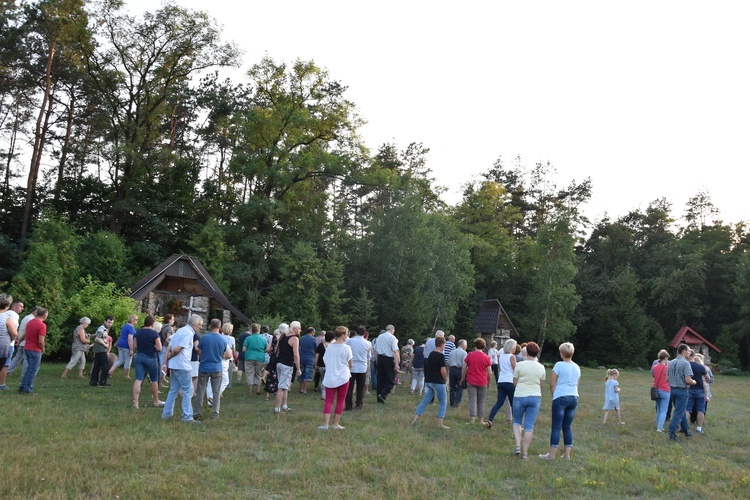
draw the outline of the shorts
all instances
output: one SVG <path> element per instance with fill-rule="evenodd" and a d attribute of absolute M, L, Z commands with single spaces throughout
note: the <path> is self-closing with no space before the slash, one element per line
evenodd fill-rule
<path fill-rule="evenodd" d="M 195 378 L 199 376 L 199 371 L 200 361 L 191 361 L 191 368 L 192 366 L 191 373 L 191 378 Z"/>
<path fill-rule="evenodd" d="M 705 414 L 706 406 L 705 395 L 704 391 L 700 391 L 700 394 L 689 393 L 689 397 L 686 409 L 686 412 L 691 413 L 695 407 L 698 412 Z"/>
<path fill-rule="evenodd" d="M 285 390 L 289 390 L 291 386 L 292 379 L 292 375 L 294 367 L 278 363 L 276 369 L 277 373 L 278 385 L 278 389 Z"/>
<path fill-rule="evenodd" d="M 136 376 L 136 380 L 143 381 L 146 374 L 148 374 L 151 382 L 158 382 L 159 376 L 158 361 L 156 357 L 147 356 L 142 354 L 136 354 L 134 360 Z"/>
<path fill-rule="evenodd" d="M 313 364 L 302 364 L 301 369 L 301 374 L 298 379 L 299 382 L 307 381 L 311 381 L 313 378 L 314 368 Z"/>

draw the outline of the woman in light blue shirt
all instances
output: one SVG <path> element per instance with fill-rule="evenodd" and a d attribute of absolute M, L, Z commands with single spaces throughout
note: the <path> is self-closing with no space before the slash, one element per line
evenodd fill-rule
<path fill-rule="evenodd" d="M 559 443 L 561 430 L 563 435 L 564 445 L 564 451 L 563 458 L 569 460 L 573 442 L 573 436 L 571 426 L 578 404 L 578 389 L 581 373 L 580 369 L 576 363 L 572 362 L 574 347 L 572 343 L 567 342 L 560 345 L 559 351 L 563 361 L 555 363 L 550 379 L 550 389 L 553 397 L 552 408 L 552 418 L 550 444 L 549 452 L 539 456 L 543 459 L 550 460 L 555 458 Z"/>

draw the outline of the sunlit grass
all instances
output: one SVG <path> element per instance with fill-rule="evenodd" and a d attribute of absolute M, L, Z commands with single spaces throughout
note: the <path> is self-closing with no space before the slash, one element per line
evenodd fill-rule
<path fill-rule="evenodd" d="M 147 405 L 149 398 L 144 391 L 140 410 L 131 409 L 131 382 L 118 375 L 109 389 L 90 388 L 85 380 L 57 378 L 64 366 L 44 362 L 36 386 L 39 395 L 22 397 L 15 393 L 19 375 L 9 376 L 10 391 L 0 392 L 0 434 L 4 443 L 0 490 L 5 498 L 110 498 L 285 497 L 331 498 L 560 497 L 621 497 L 746 498 L 750 489 L 750 464 L 747 402 L 750 398 L 750 379 L 717 376 L 706 422 L 706 435 L 673 445 L 654 430 L 653 407 L 647 396 L 652 377 L 645 371 L 622 371 L 620 378 L 624 426 L 617 426 L 614 417 L 602 427 L 603 372 L 584 368 L 579 409 L 574 423 L 575 443 L 572 461 L 545 462 L 536 457 L 548 449 L 551 400 L 546 390 L 528 461 L 512 457 L 513 439 L 503 414 L 499 414 L 491 431 L 467 424 L 466 396 L 460 409 L 448 409 L 448 432 L 435 427 L 436 406 L 430 406 L 416 426 L 409 425 L 419 399 L 399 386 L 386 405 L 376 404 L 374 394 L 366 398 L 364 411 L 346 412 L 342 421 L 345 431 L 320 431 L 322 404 L 317 394 L 290 394 L 291 413 L 277 418 L 263 396 L 248 396 L 245 386 L 236 386 L 225 393 L 220 419 L 195 426 L 160 419 L 161 410 Z M 489 395 L 488 410 L 495 400 L 494 389 Z"/>

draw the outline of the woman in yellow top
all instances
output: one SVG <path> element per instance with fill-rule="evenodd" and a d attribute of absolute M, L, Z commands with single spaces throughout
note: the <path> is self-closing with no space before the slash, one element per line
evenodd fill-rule
<path fill-rule="evenodd" d="M 526 344 L 526 356 L 525 361 L 517 364 L 514 370 L 514 381 L 515 389 L 513 403 L 513 430 L 515 441 L 514 455 L 521 454 L 523 459 L 528 459 L 528 450 L 533 437 L 534 424 L 541 405 L 541 386 L 546 376 L 544 366 L 537 361 L 540 349 L 536 343 L 532 342 Z M 521 427 L 523 423 L 523 450 L 521 450 Z"/>

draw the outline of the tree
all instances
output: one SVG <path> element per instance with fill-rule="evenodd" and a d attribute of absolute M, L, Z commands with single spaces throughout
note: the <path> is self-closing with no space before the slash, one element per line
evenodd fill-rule
<path fill-rule="evenodd" d="M 235 65 L 239 53 L 234 45 L 220 42 L 220 30 L 206 13 L 184 9 L 173 4 L 166 4 L 156 12 L 147 12 L 140 20 L 117 12 L 118 3 L 113 0 L 100 12 L 99 35 L 108 44 L 87 54 L 87 69 L 94 86 L 99 91 L 110 114 L 112 148 L 109 153 L 113 171 L 112 180 L 115 192 L 114 205 L 111 212 L 110 231 L 117 233 L 122 229 L 131 212 L 140 210 L 143 202 L 136 195 L 144 181 L 160 178 L 168 169 L 169 163 L 163 161 L 161 144 L 166 140 L 161 124 L 168 121 L 171 111 L 168 105 L 170 96 L 194 74 L 211 67 Z"/>
<path fill-rule="evenodd" d="M 528 311 L 522 318 L 521 322 L 526 337 L 535 339 L 541 348 L 547 340 L 554 343 L 566 341 L 576 331 L 572 320 L 573 314 L 580 301 L 573 282 L 577 270 L 574 263 L 574 240 L 571 231 L 569 218 L 561 217 L 553 222 L 540 226 L 536 239 L 527 245 L 526 251 L 530 253 L 530 260 L 533 264 L 529 293 L 527 297 Z"/>

